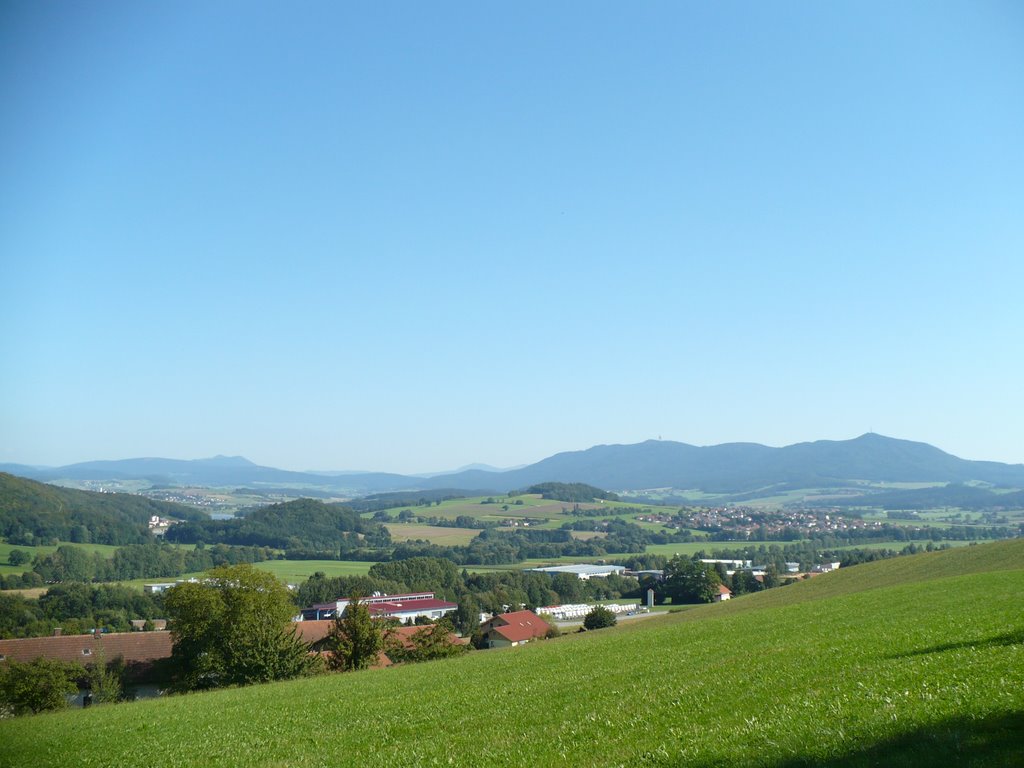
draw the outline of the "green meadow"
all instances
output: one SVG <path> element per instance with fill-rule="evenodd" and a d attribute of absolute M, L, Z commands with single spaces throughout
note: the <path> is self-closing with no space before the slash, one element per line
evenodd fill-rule
<path fill-rule="evenodd" d="M 426 525 L 415 523 L 403 523 L 396 522 L 386 524 L 393 541 L 397 543 L 413 540 L 423 539 L 442 546 L 453 546 L 469 544 L 472 539 L 481 532 L 476 529 Z"/>
<path fill-rule="evenodd" d="M 1007 766 L 1024 764 L 1024 539 L 869 563 L 793 585 L 679 613 L 506 650 L 474 652 L 454 660 L 0 721 L 0 765 L 18 766 L 394 766 L 771 766 Z"/>
<path fill-rule="evenodd" d="M 395 519 L 402 510 L 409 509 L 417 516 L 442 518 L 452 520 L 462 515 L 488 522 L 498 522 L 509 519 L 530 518 L 538 522 L 535 527 L 546 528 L 559 528 L 562 523 L 576 519 L 562 511 L 571 510 L 575 503 L 544 499 L 535 493 L 514 496 L 469 497 L 444 501 L 439 505 L 425 506 L 400 506 L 385 511 Z M 601 517 L 622 517 L 633 520 L 637 508 L 658 510 L 642 504 L 607 501 L 579 503 L 579 508 L 586 510 L 600 510 L 605 514 Z"/>
<path fill-rule="evenodd" d="M 254 568 L 271 573 L 281 580 L 287 583 L 296 584 L 306 580 L 316 572 L 322 572 L 329 577 L 342 576 L 365 575 L 374 563 L 365 561 L 309 560 L 272 560 L 254 564 Z"/>
<path fill-rule="evenodd" d="M 0 540 L 0 576 L 8 574 L 19 574 L 32 569 L 31 559 L 40 554 L 49 554 L 56 551 L 58 545 L 46 546 L 27 546 L 13 545 Z M 118 547 L 112 545 L 92 544 L 80 544 L 68 542 L 61 542 L 60 545 L 74 546 L 80 548 L 89 553 L 99 553 L 106 558 L 111 558 Z M 29 561 L 20 566 L 12 566 L 7 563 L 10 553 L 13 549 L 21 550 L 29 555 Z"/>

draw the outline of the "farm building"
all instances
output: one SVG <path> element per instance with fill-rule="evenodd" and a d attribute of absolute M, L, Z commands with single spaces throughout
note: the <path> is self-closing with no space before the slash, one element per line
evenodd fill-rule
<path fill-rule="evenodd" d="M 510 613 L 500 614 L 481 625 L 480 631 L 487 648 L 513 647 L 524 644 L 536 639 L 545 637 L 551 627 L 533 611 L 523 610 Z"/>
<path fill-rule="evenodd" d="M 388 595 L 377 594 L 366 598 L 360 598 L 360 602 L 366 605 L 371 615 L 376 618 L 393 618 L 402 621 L 414 620 L 419 617 L 437 619 L 457 610 L 458 604 L 436 599 L 433 592 Z M 301 615 L 303 621 L 331 619 L 343 613 L 353 598 L 341 598 L 328 603 L 317 604 L 302 610 Z"/>
<path fill-rule="evenodd" d="M 718 593 L 712 599 L 713 602 L 720 602 L 731 599 L 732 591 L 724 585 L 718 585 Z"/>
<path fill-rule="evenodd" d="M 622 575 L 626 570 L 625 566 L 612 565 L 573 564 L 572 565 L 541 567 L 526 570 L 551 574 L 566 573 L 576 575 L 579 580 L 586 580 L 595 577 L 603 578 L 613 574 Z"/>

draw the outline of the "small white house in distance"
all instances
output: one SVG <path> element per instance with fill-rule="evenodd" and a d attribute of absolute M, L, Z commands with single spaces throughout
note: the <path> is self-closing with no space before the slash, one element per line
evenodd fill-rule
<path fill-rule="evenodd" d="M 148 594 L 156 594 L 161 593 L 175 586 L 177 582 L 168 582 L 164 583 L 154 583 L 144 584 L 143 587 L 144 592 Z"/>
<path fill-rule="evenodd" d="M 527 570 L 552 574 L 565 573 L 572 574 L 582 581 L 595 577 L 603 578 L 613 574 L 622 575 L 626 570 L 625 566 L 612 565 L 572 564 L 573 565 L 541 567 Z"/>
<path fill-rule="evenodd" d="M 737 569 L 750 569 L 752 566 L 752 560 L 728 559 L 701 559 L 700 562 L 707 564 L 720 564 L 724 565 L 728 568 Z"/>

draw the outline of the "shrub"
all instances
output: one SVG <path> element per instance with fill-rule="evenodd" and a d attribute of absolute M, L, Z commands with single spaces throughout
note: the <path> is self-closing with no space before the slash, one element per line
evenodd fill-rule
<path fill-rule="evenodd" d="M 587 615 L 584 620 L 584 627 L 588 630 L 593 630 L 615 626 L 617 623 L 617 619 L 614 613 L 610 610 L 602 606 L 595 606 Z"/>

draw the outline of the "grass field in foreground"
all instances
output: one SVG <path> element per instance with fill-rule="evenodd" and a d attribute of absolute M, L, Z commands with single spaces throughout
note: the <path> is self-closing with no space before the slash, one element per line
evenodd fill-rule
<path fill-rule="evenodd" d="M 504 651 L 475 652 L 454 660 L 10 720 L 0 722 L 0 764 L 37 766 L 384 766 L 403 765 L 526 766 L 819 766 L 1007 766 L 1024 764 L 1024 539 L 866 564 L 784 588 L 631 624 Z"/>

